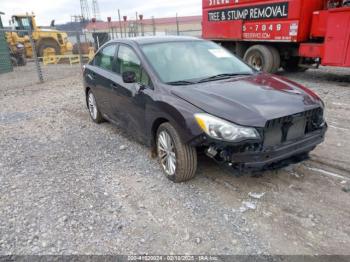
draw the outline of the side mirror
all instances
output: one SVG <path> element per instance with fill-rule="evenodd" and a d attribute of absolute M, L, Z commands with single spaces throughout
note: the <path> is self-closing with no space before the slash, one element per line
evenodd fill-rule
<path fill-rule="evenodd" d="M 135 83 L 136 81 L 136 73 L 132 71 L 127 71 L 122 73 L 122 78 L 125 83 Z"/>

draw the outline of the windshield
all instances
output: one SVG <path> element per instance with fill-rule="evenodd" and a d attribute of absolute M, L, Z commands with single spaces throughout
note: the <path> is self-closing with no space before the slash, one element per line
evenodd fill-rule
<path fill-rule="evenodd" d="M 241 74 L 252 74 L 253 70 L 225 49 L 215 43 L 207 41 L 196 41 L 171 42 L 142 45 L 141 49 L 160 78 L 165 83 L 170 83 L 183 81 L 187 81 L 191 82 L 209 78 L 215 76 Z"/>
<path fill-rule="evenodd" d="M 14 22 L 14 23 L 16 30 L 29 30 L 33 27 L 32 26 L 30 19 L 27 17 L 15 17 L 13 18 Z"/>

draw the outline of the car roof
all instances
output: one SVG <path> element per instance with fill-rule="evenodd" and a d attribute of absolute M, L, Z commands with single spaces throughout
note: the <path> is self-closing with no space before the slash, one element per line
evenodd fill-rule
<path fill-rule="evenodd" d="M 149 44 L 161 43 L 170 42 L 190 41 L 201 41 L 201 39 L 195 37 L 183 36 L 147 36 L 145 37 L 136 37 L 132 38 L 118 39 L 110 41 L 110 42 L 135 44 L 135 43 L 140 45 Z"/>

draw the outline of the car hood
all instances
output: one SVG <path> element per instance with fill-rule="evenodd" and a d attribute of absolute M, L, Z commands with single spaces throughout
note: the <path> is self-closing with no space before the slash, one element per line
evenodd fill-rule
<path fill-rule="evenodd" d="M 178 97 L 194 105 L 200 109 L 208 113 L 235 123 L 246 126 L 265 127 L 266 121 L 298 113 L 318 107 L 322 106 L 322 102 L 318 96 L 310 90 L 285 78 L 266 74 L 257 74 L 250 76 L 245 76 L 232 78 L 228 80 L 214 81 L 199 84 L 184 86 L 177 86 L 173 88 L 171 92 Z"/>

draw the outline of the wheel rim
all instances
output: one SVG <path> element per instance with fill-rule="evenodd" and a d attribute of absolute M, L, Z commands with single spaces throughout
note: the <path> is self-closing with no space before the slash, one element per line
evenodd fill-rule
<path fill-rule="evenodd" d="M 257 54 L 253 54 L 250 58 L 248 62 L 251 66 L 257 70 L 262 71 L 263 67 L 263 62 L 261 57 Z"/>
<path fill-rule="evenodd" d="M 97 110 L 96 101 L 94 96 L 90 91 L 88 98 L 89 111 L 92 118 L 95 119 L 97 118 Z"/>
<path fill-rule="evenodd" d="M 160 134 L 159 133 L 157 146 L 158 150 L 158 154 L 162 167 L 166 173 L 167 174 L 171 176 L 175 174 L 176 170 L 176 156 L 174 144 L 171 137 L 170 136 L 166 131 L 162 131 Z"/>

